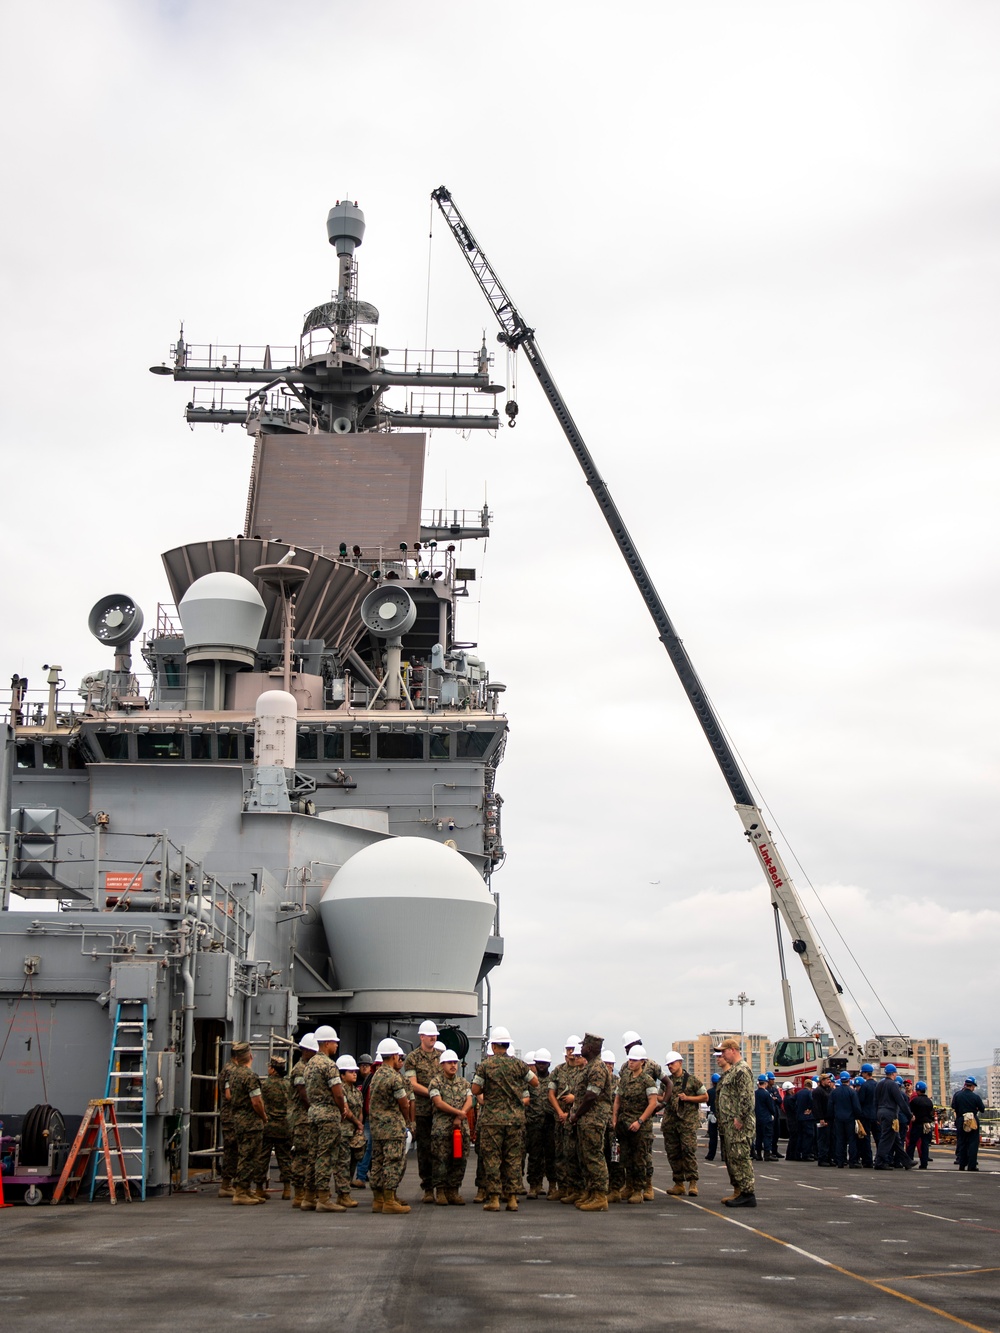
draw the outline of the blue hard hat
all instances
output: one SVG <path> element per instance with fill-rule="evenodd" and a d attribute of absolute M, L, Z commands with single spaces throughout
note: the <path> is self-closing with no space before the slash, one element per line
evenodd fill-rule
<path fill-rule="evenodd" d="M 845 1071 L 840 1074 L 839 1079 L 840 1082 L 850 1082 L 850 1075 Z"/>
<path fill-rule="evenodd" d="M 766 1074 L 766 1079 L 774 1079 L 776 1076 L 774 1071 L 768 1070 Z"/>
<path fill-rule="evenodd" d="M 853 1081 L 854 1086 L 860 1086 L 864 1084 L 864 1079 L 859 1075 Z"/>
<path fill-rule="evenodd" d="M 760 1074 L 757 1079 L 758 1083 L 762 1083 L 766 1082 L 766 1074 Z"/>
<path fill-rule="evenodd" d="M 884 1071 L 886 1075 L 895 1075 L 897 1072 L 897 1068 L 894 1064 L 890 1063 L 884 1066 Z"/>
<path fill-rule="evenodd" d="M 918 1081 L 915 1086 L 918 1092 L 925 1092 L 927 1089 L 927 1084 L 923 1081 Z"/>
<path fill-rule="evenodd" d="M 873 1065 L 869 1063 L 866 1063 L 861 1066 L 861 1074 L 869 1074 L 874 1073 L 874 1069 Z"/>
<path fill-rule="evenodd" d="M 965 1085 L 977 1086 L 977 1080 L 974 1076 L 970 1076 L 965 1079 Z"/>
<path fill-rule="evenodd" d="M 720 1081 L 721 1075 L 717 1073 L 713 1073 L 711 1077 L 711 1082 L 714 1084 Z"/>

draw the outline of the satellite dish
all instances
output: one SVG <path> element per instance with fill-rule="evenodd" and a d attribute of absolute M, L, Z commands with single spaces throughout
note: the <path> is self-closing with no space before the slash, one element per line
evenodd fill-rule
<path fill-rule="evenodd" d="M 98 641 L 108 646 L 117 648 L 133 641 L 143 628 L 143 613 L 133 599 L 125 594 L 113 594 L 100 599 L 91 610 L 88 621 L 90 631 Z"/>
<path fill-rule="evenodd" d="M 361 603 L 360 614 L 364 624 L 375 636 L 383 638 L 398 637 L 411 629 L 415 622 L 417 613 L 416 606 L 405 588 L 385 585 L 367 594 Z"/>

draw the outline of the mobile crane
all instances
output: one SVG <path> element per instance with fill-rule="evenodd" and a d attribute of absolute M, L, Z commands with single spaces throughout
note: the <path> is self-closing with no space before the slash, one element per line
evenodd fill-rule
<path fill-rule="evenodd" d="M 912 1066 L 912 1046 L 908 1036 L 875 1037 L 862 1046 L 841 997 L 842 991 L 820 947 L 808 915 L 690 659 L 589 450 L 543 358 L 533 329 L 528 325 L 507 292 L 446 187 L 440 186 L 431 193 L 500 325 L 499 342 L 513 351 L 522 350 L 563 430 L 631 574 L 726 781 L 747 838 L 768 883 L 775 920 L 787 1037 L 775 1043 L 774 1064 L 785 1078 L 807 1077 L 821 1069 L 857 1071 L 862 1059 L 894 1062 L 900 1071 Z M 835 1043 L 824 1059 L 818 1044 L 797 1038 L 780 925 L 782 919 L 790 934 L 793 951 L 800 957 Z M 512 425 L 518 406 L 510 402 L 506 410 Z"/>

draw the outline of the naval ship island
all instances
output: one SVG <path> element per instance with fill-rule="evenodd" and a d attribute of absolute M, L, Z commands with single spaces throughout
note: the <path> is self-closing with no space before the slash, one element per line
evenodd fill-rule
<path fill-rule="evenodd" d="M 377 342 L 378 310 L 358 297 L 357 260 L 366 222 L 356 203 L 340 202 L 329 213 L 326 232 L 337 257 L 337 291 L 306 315 L 298 346 L 191 346 L 180 336 L 156 374 L 196 384 L 185 412 L 188 423 L 242 424 L 254 442 L 244 532 L 178 547 L 162 555 L 170 596 L 143 635 L 144 612 L 127 593 L 106 594 L 89 613 L 89 628 L 106 652 L 103 665 L 70 691 L 55 665 L 38 695 L 15 675 L 6 722 L 0 800 L 3 907 L 0 917 L 0 1109 L 5 1188 L 33 1203 L 49 1197 L 90 1099 L 107 1098 L 115 1106 L 133 1196 L 161 1192 L 212 1166 L 217 1143 L 216 1074 L 236 1039 L 270 1051 L 321 1022 L 337 1026 L 344 1051 L 359 1053 L 387 1034 L 412 1043 L 419 1020 L 433 1016 L 450 1046 L 474 1056 L 488 1013 L 489 972 L 502 958 L 492 874 L 503 861 L 497 776 L 508 725 L 483 660 L 456 636 L 456 608 L 476 574 L 462 559 L 462 542 L 488 537 L 489 512 L 421 508 L 427 430 L 499 429 L 488 352 L 391 351 Z M 107 1187 L 103 1161 L 74 1193 Z M 396 408 L 383 401 L 389 390 L 404 391 Z M 148 670 L 133 673 L 133 648 Z"/>

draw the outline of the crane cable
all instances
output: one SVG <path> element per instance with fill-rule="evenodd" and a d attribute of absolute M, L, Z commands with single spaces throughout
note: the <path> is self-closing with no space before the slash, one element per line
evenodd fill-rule
<path fill-rule="evenodd" d="M 830 911 L 765 799 L 761 796 L 759 805 L 782 838 L 802 876 L 855 966 L 889 1021 L 892 1030 L 901 1031 L 878 992 L 846 940 Z M 709 698 L 710 704 L 729 743 L 737 757 L 752 786 L 760 793 L 760 788 L 729 730 L 725 725 L 713 700 Z M 854 1005 L 874 1035 L 875 1027 L 867 1017 L 862 1005 L 844 976 L 843 984 Z M 817 930 L 823 950 L 829 955 L 822 937 Z"/>

